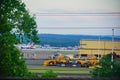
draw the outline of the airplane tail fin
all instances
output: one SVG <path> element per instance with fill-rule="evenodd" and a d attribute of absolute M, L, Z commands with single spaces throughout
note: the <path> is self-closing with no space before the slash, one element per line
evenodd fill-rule
<path fill-rule="evenodd" d="M 30 48 L 33 48 L 34 44 L 35 43 L 31 43 L 30 46 Z"/>

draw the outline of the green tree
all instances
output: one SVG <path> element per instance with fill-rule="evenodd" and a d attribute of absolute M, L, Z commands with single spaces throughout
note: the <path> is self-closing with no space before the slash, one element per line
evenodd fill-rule
<path fill-rule="evenodd" d="M 16 43 L 21 41 L 16 41 L 22 39 L 22 37 L 21 36 L 17 38 L 16 35 L 17 34 L 22 35 L 26 35 L 28 41 L 39 42 L 37 35 L 37 29 L 36 31 L 37 26 L 35 21 L 35 17 L 33 15 L 32 18 L 27 10 L 26 11 L 25 4 L 20 0 L 0 0 L 0 76 L 30 76 L 30 73 L 29 73 L 24 60 L 22 52 L 18 50 L 15 46 L 15 42 Z"/>
<path fill-rule="evenodd" d="M 98 65 L 102 66 L 100 67 L 95 67 L 91 72 L 94 78 L 95 77 L 120 77 L 120 65 L 118 62 L 117 64 L 118 60 L 114 59 L 113 63 L 112 61 L 111 63 L 111 56 L 113 55 L 109 54 L 108 54 L 106 55 L 99 61 Z M 114 56 L 115 58 L 115 55 Z"/>

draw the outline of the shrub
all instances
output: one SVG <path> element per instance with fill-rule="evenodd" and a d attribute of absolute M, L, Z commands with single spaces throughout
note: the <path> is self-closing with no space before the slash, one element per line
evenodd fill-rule
<path fill-rule="evenodd" d="M 111 60 L 111 54 L 109 54 L 105 55 L 99 62 L 98 65 L 102 66 L 101 67 L 97 67 L 93 68 L 93 70 L 91 72 L 92 76 L 95 77 L 120 77 L 120 64 L 116 63 L 116 61 L 115 59 L 112 63 Z"/>
<path fill-rule="evenodd" d="M 44 73 L 42 73 L 41 77 L 49 78 L 50 77 L 57 77 L 58 75 L 57 74 L 52 71 L 54 70 L 48 70 Z"/>

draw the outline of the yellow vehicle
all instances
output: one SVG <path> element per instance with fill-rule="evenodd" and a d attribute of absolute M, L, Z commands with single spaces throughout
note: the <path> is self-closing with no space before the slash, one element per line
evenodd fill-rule
<path fill-rule="evenodd" d="M 99 61 L 96 55 L 92 55 L 82 54 L 75 54 L 74 57 L 77 58 L 77 61 L 82 63 L 83 66 L 88 66 L 89 63 L 89 67 L 91 65 L 96 65 Z"/>
<path fill-rule="evenodd" d="M 51 66 L 56 65 L 56 60 L 52 60 L 48 59 L 46 60 L 44 60 L 44 64 L 42 65 L 47 66 Z"/>
<path fill-rule="evenodd" d="M 94 59 L 95 58 L 91 59 L 93 58 L 90 59 L 82 57 L 83 58 L 77 58 L 75 57 L 71 58 L 67 56 L 65 56 L 62 54 L 58 54 L 53 56 L 49 59 L 44 60 L 44 64 L 42 65 L 47 66 L 63 66 L 72 67 L 70 66 L 83 67 L 81 66 L 86 67 L 88 67 L 92 65 L 95 65 L 98 61 L 96 58 Z"/>
<path fill-rule="evenodd" d="M 44 60 L 44 61 L 43 65 L 46 66 L 52 66 L 56 65 L 56 62 L 66 62 L 65 57 L 64 55 L 60 54 L 54 54 L 56 55 L 52 56 L 48 59 Z"/>

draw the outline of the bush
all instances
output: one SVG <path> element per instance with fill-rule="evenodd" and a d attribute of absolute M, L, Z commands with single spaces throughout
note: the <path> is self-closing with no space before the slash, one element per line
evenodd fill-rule
<path fill-rule="evenodd" d="M 99 61 L 98 65 L 102 66 L 100 67 L 95 67 L 91 72 L 92 76 L 95 77 L 120 77 L 120 64 L 116 63 L 116 61 L 115 59 L 112 63 L 111 60 L 111 54 L 109 54 L 105 56 Z"/>
<path fill-rule="evenodd" d="M 49 78 L 50 77 L 57 77 L 58 75 L 57 74 L 52 71 L 54 70 L 48 70 L 44 73 L 42 73 L 41 77 Z"/>

